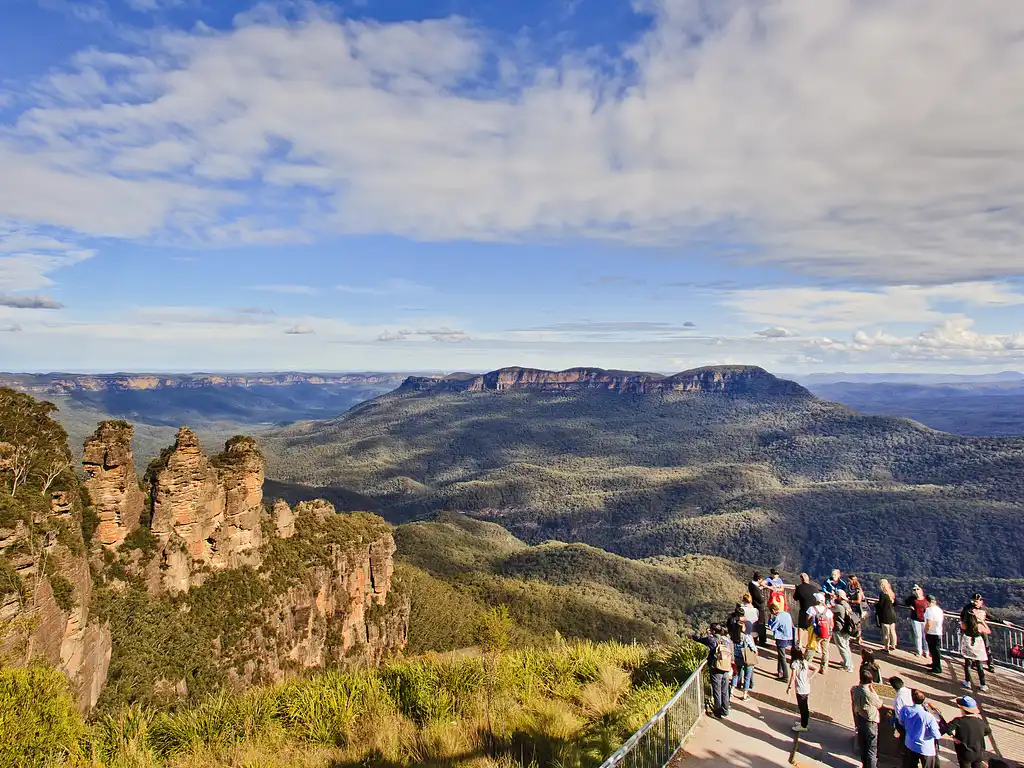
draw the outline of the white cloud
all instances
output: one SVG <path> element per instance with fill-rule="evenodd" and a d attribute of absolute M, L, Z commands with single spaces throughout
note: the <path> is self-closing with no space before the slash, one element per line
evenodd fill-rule
<path fill-rule="evenodd" d="M 800 287 L 766 288 L 728 291 L 723 295 L 722 303 L 739 311 L 746 320 L 792 329 L 796 332 L 820 334 L 824 330 L 846 330 L 896 323 L 938 323 L 948 316 L 948 305 L 967 309 L 1011 307 L 1024 305 L 1024 293 L 1009 284 L 993 282 L 970 282 L 936 286 L 900 285 L 874 289 Z"/>
<path fill-rule="evenodd" d="M 357 286 L 341 284 L 335 286 L 336 290 L 347 293 L 379 296 L 388 295 L 395 295 L 425 292 L 428 288 L 409 280 L 399 278 L 386 280 L 379 286 Z"/>
<path fill-rule="evenodd" d="M 755 335 L 768 339 L 790 338 L 800 335 L 797 332 L 780 326 L 773 326 L 756 332 Z"/>
<path fill-rule="evenodd" d="M 655 23 L 616 65 L 577 55 L 545 68 L 503 52 L 459 19 L 387 24 L 341 21 L 308 5 L 305 18 L 288 22 L 266 5 L 246 15 L 228 32 L 167 33 L 133 56 L 86 53 L 50 81 L 49 94 L 0 137 L 0 215 L 97 234 L 139 238 L 166 231 L 186 238 L 239 237 L 228 222 L 237 202 L 252 212 L 248 238 L 267 228 L 277 240 L 297 231 L 391 232 L 426 239 L 498 239 L 590 235 L 648 243 L 740 243 L 732 259 L 769 263 L 811 273 L 894 282 L 984 279 L 1024 271 L 1024 182 L 1017 169 L 1024 146 L 1024 115 L 1013 97 L 1024 85 L 1024 4 L 995 0 L 909 0 L 899 3 L 734 0 L 712 5 L 691 0 L 651 0 Z M 518 73 L 497 84 L 483 79 L 488 70 Z"/>
<path fill-rule="evenodd" d="M 308 335 L 314 333 L 314 329 L 307 326 L 298 325 L 294 325 L 285 330 L 284 333 L 288 335 Z"/>
<path fill-rule="evenodd" d="M 248 290 L 260 291 L 285 294 L 306 295 L 313 295 L 317 293 L 317 290 L 311 286 L 298 284 L 270 284 L 262 285 L 248 286 Z"/>
<path fill-rule="evenodd" d="M 377 342 L 401 342 L 428 339 L 439 342 L 452 343 L 457 343 L 469 340 L 470 336 L 465 332 L 444 326 L 436 329 L 399 330 L 397 331 L 387 330 L 378 335 Z"/>

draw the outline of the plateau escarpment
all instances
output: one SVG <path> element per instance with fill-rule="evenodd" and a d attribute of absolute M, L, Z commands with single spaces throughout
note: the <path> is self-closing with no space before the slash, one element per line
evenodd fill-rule
<path fill-rule="evenodd" d="M 838 562 L 853 570 L 912 577 L 931 574 L 1017 578 L 1024 576 L 1024 555 L 1004 543 L 1024 535 L 1024 440 L 965 438 L 934 431 L 905 419 L 866 416 L 810 395 L 805 389 L 754 367 L 709 367 L 668 377 L 584 368 L 557 373 L 507 368 L 481 376 L 409 379 L 399 390 L 362 404 L 336 419 L 296 425 L 262 435 L 272 479 L 342 498 L 345 491 L 372 500 L 375 509 L 393 521 L 420 519 L 443 510 L 461 512 L 500 523 L 529 544 L 551 539 L 582 542 L 631 557 L 702 553 L 744 562 L 799 564 L 812 573 L 825 573 Z"/>

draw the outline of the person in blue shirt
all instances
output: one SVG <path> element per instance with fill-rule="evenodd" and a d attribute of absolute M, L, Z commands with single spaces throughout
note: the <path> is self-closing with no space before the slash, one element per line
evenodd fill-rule
<path fill-rule="evenodd" d="M 771 620 L 770 618 L 769 629 L 773 635 L 777 651 L 778 661 L 778 678 L 784 682 L 789 683 L 789 665 L 787 657 L 794 640 L 794 624 L 790 612 L 780 610 L 778 606 L 773 604 L 770 609 Z"/>
<path fill-rule="evenodd" d="M 822 587 L 822 591 L 826 596 L 827 605 L 832 606 L 835 602 L 837 593 L 840 591 L 848 592 L 848 583 L 842 578 L 840 569 L 834 569 L 831 573 L 831 578 L 826 580 Z"/>
<path fill-rule="evenodd" d="M 778 568 L 773 567 L 770 572 L 770 577 L 765 580 L 764 585 L 772 589 L 780 590 L 784 588 L 784 581 L 780 575 Z"/>
<path fill-rule="evenodd" d="M 905 731 L 905 750 L 903 768 L 937 768 L 936 743 L 941 737 L 940 725 L 934 708 L 927 702 L 927 698 L 923 691 L 913 689 L 911 697 L 912 704 L 896 711 L 898 720 Z"/>

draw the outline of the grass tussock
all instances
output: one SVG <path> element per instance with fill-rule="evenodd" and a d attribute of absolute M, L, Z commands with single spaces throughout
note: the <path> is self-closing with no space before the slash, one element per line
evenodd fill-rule
<path fill-rule="evenodd" d="M 701 649 L 690 644 L 676 649 L 653 649 L 628 643 L 559 642 L 547 649 L 500 650 L 455 656 L 435 654 L 374 669 L 329 672 L 239 694 L 218 694 L 194 706 L 162 711 L 135 704 L 84 725 L 61 689 L 60 674 L 48 670 L 0 672 L 0 684 L 10 695 L 7 702 L 41 727 L 9 732 L 5 747 L 17 765 L 65 765 L 80 768 L 191 768 L 199 766 L 333 768 L 362 765 L 389 768 L 403 765 L 504 767 L 519 766 L 595 766 L 666 701 L 676 684 L 700 663 Z"/>

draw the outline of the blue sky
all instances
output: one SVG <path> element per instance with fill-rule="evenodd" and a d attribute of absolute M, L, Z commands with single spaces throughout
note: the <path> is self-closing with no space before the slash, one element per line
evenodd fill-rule
<path fill-rule="evenodd" d="M 1021 367 L 1024 359 L 1024 6 L 1002 0 L 916 0 L 899 4 L 781 0 L 522 0 L 363 0 L 250 4 L 196 0 L 0 0 L 0 368 L 11 370 L 485 370 L 505 365 L 596 366 L 668 371 L 715 363 L 752 363 L 780 371 L 987 371 Z"/>

